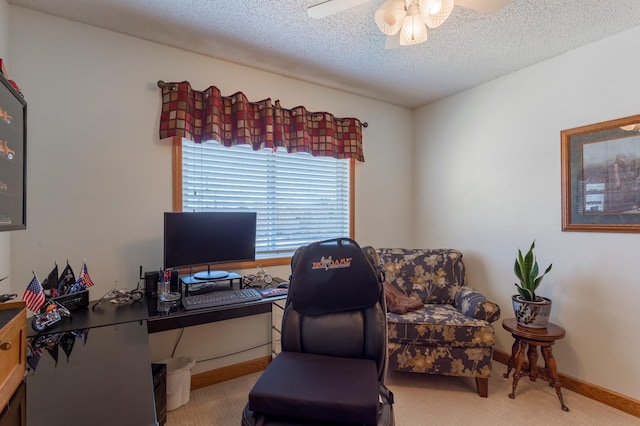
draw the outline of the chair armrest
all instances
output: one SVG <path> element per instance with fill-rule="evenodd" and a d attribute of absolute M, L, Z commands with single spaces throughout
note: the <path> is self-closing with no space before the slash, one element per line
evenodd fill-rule
<path fill-rule="evenodd" d="M 459 312 L 468 317 L 485 320 L 492 324 L 500 318 L 500 308 L 496 303 L 489 301 L 482 293 L 467 286 L 465 286 L 460 288 L 455 297 L 455 307 Z"/>

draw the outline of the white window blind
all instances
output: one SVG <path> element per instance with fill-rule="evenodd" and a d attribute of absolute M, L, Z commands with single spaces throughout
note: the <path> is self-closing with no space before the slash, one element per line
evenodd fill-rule
<path fill-rule="evenodd" d="M 326 157 L 314 157 L 308 154 L 288 154 L 283 150 L 274 152 L 270 150 L 253 151 L 247 144 L 226 148 L 214 141 L 198 144 L 183 139 L 182 150 L 183 211 L 257 211 L 256 259 L 290 257 L 299 246 L 315 241 L 338 237 L 348 237 L 350 228 L 350 174 L 349 160 Z"/>

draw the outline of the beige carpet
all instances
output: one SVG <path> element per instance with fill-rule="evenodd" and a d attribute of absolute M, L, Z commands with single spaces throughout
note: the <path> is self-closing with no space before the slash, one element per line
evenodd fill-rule
<path fill-rule="evenodd" d="M 509 396 L 512 380 L 503 378 L 506 366 L 494 362 L 494 372 L 489 384 L 489 398 L 480 398 L 476 393 L 474 380 L 470 378 L 448 377 L 406 373 L 390 373 L 387 384 L 395 396 L 394 408 L 397 426 L 449 425 L 581 425 L 640 425 L 640 419 L 565 389 L 562 390 L 565 403 L 569 408 L 569 412 L 562 411 L 554 389 L 542 381 L 531 382 L 526 378 L 521 380 L 513 400 Z M 247 394 L 261 373 L 256 373 L 190 392 L 190 403 L 168 413 L 168 426 L 239 426 L 241 422 L 241 413 L 247 400 Z"/>

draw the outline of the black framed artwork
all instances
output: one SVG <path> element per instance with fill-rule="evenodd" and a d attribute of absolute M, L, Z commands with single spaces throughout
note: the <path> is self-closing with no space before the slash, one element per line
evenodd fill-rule
<path fill-rule="evenodd" d="M 12 85 L 1 72 L 0 75 L 0 124 L 0 231 L 6 231 L 26 229 L 26 166 L 27 104 L 23 97 Z"/>

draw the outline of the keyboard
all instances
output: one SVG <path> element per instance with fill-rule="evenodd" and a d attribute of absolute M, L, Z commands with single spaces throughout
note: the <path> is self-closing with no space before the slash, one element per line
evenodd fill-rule
<path fill-rule="evenodd" d="M 209 293 L 189 296 L 185 296 L 182 300 L 183 305 L 186 310 L 198 309 L 231 305 L 254 301 L 262 299 L 262 297 L 258 291 L 252 288 L 245 288 L 247 289 L 235 290 L 217 291 Z"/>

